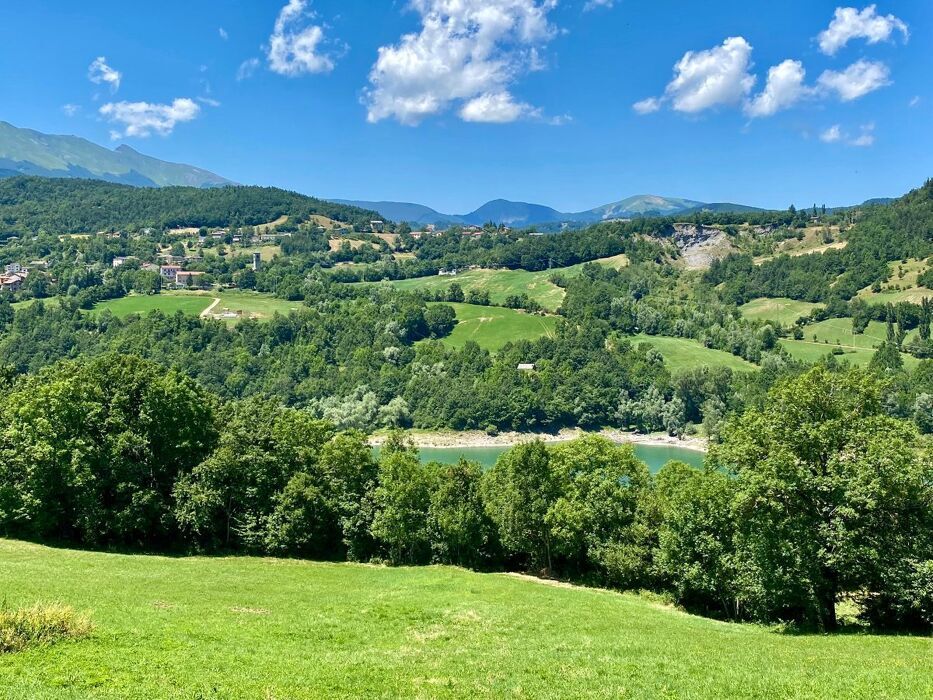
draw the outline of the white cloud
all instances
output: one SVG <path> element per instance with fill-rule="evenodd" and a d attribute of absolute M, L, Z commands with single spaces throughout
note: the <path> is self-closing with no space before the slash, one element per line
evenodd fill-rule
<path fill-rule="evenodd" d="M 165 136 L 172 132 L 177 123 L 191 121 L 199 115 L 200 107 L 196 102 L 188 98 L 177 98 L 170 104 L 155 104 L 143 102 L 122 102 L 105 104 L 100 109 L 100 114 L 113 123 L 121 125 L 122 131 L 115 130 L 111 132 L 112 138 L 129 137 L 147 137 L 154 133 Z"/>
<path fill-rule="evenodd" d="M 875 139 L 874 132 L 875 126 L 873 122 L 868 124 L 865 124 L 860 127 L 860 134 L 856 137 L 848 141 L 849 145 L 859 147 L 868 147 L 874 144 Z"/>
<path fill-rule="evenodd" d="M 900 31 L 906 41 L 909 36 L 908 27 L 904 22 L 892 14 L 881 16 L 876 13 L 876 5 L 872 4 L 860 11 L 852 7 L 836 8 L 833 19 L 828 28 L 819 34 L 818 39 L 820 49 L 824 54 L 833 55 L 852 39 L 863 38 L 870 44 L 888 40 L 895 31 Z"/>
<path fill-rule="evenodd" d="M 873 62 L 862 59 L 854 63 L 844 70 L 840 72 L 828 70 L 823 72 L 818 79 L 819 86 L 825 90 L 835 92 L 842 101 L 852 101 L 882 87 L 890 84 L 889 76 L 890 72 L 886 65 L 881 62 Z"/>
<path fill-rule="evenodd" d="M 279 74 L 293 77 L 308 73 L 322 73 L 332 71 L 335 66 L 333 57 L 320 51 L 325 40 L 323 26 L 313 24 L 305 25 L 307 15 L 308 0 L 290 0 L 281 10 L 275 22 L 273 33 L 269 38 L 269 45 L 267 56 L 270 70 Z"/>
<path fill-rule="evenodd" d="M 755 77 L 750 74 L 752 46 L 742 37 L 729 37 L 719 46 L 707 50 L 686 52 L 674 67 L 674 78 L 667 86 L 663 98 L 648 98 L 635 104 L 634 109 L 641 114 L 657 111 L 662 102 L 670 102 L 674 110 L 690 113 L 695 113 L 720 105 L 733 105 L 739 103 L 749 94 L 755 83 Z"/>
<path fill-rule="evenodd" d="M 228 32 L 226 31 L 224 27 L 219 27 L 218 32 L 219 35 L 221 39 L 225 41 L 228 40 L 229 36 Z"/>
<path fill-rule="evenodd" d="M 641 115 L 649 114 L 659 110 L 662 102 L 661 99 L 652 97 L 637 102 L 632 105 L 635 112 Z"/>
<path fill-rule="evenodd" d="M 503 123 L 513 122 L 534 110 L 529 104 L 516 102 L 511 94 L 506 91 L 494 93 L 487 93 L 474 98 L 463 105 L 459 112 L 461 119 L 468 122 Z"/>
<path fill-rule="evenodd" d="M 874 144 L 875 140 L 874 132 L 875 128 L 875 123 L 868 123 L 860 126 L 858 135 L 854 136 L 843 130 L 841 126 L 837 124 L 830 127 L 823 131 L 820 135 L 820 140 L 826 143 L 843 143 L 846 145 L 856 147 L 868 147 Z"/>
<path fill-rule="evenodd" d="M 766 85 L 763 91 L 747 102 L 744 109 L 745 113 L 752 117 L 759 117 L 770 116 L 783 109 L 787 109 L 809 94 L 811 90 L 804 85 L 805 69 L 800 61 L 788 59 L 769 69 Z"/>
<path fill-rule="evenodd" d="M 69 103 L 62 106 L 62 110 L 66 116 L 71 117 L 75 116 L 81 109 L 81 106 L 71 103 Z"/>
<path fill-rule="evenodd" d="M 250 78 L 254 75 L 260 64 L 260 59 L 253 57 L 242 62 L 238 68 L 236 76 L 236 81 L 242 81 Z"/>
<path fill-rule="evenodd" d="M 393 117 L 403 124 L 416 125 L 426 117 L 444 112 L 456 103 L 462 102 L 459 112 L 462 119 L 474 120 L 478 117 L 494 117 L 497 122 L 510 121 L 537 113 L 532 107 L 515 101 L 509 88 L 523 72 L 544 67 L 536 49 L 544 46 L 556 33 L 547 15 L 556 5 L 556 0 L 411 0 L 411 7 L 420 15 L 421 27 L 417 33 L 405 34 L 396 45 L 380 47 L 378 57 L 369 74 L 370 87 L 363 93 L 370 123 Z"/>
<path fill-rule="evenodd" d="M 820 140 L 827 143 L 834 143 L 842 139 L 841 127 L 837 124 L 830 127 L 823 131 L 820 135 Z"/>
<path fill-rule="evenodd" d="M 90 65 L 88 71 L 88 79 L 93 83 L 98 84 L 102 84 L 106 83 L 110 86 L 111 92 L 115 92 L 119 89 L 122 77 L 122 74 L 108 65 L 106 57 L 100 56 L 95 59 Z"/>
<path fill-rule="evenodd" d="M 920 96 L 915 96 L 909 101 L 908 106 L 912 108 L 917 106 L 920 104 L 921 100 Z"/>
<path fill-rule="evenodd" d="M 588 0 L 584 6 L 584 11 L 587 12 L 595 9 L 602 8 L 612 8 L 614 5 L 614 0 Z"/>
<path fill-rule="evenodd" d="M 201 103 L 211 107 L 218 107 L 222 105 L 218 100 L 205 96 L 201 96 L 196 99 Z"/>

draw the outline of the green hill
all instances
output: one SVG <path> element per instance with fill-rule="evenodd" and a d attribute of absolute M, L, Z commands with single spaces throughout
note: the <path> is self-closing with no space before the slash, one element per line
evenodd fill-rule
<path fill-rule="evenodd" d="M 153 227 L 256 226 L 287 216 L 290 221 L 301 222 L 315 215 L 368 228 L 370 221 L 378 217 L 377 213 L 334 203 L 271 187 L 236 186 L 206 189 L 191 187 L 134 187 L 94 180 L 30 177 L 0 178 L 0 234 L 49 232 L 58 234 L 95 232 L 101 230 Z"/>
<path fill-rule="evenodd" d="M 409 697 L 765 698 L 921 698 L 933 694 L 929 638 L 856 635 L 785 635 L 756 626 L 722 623 L 688 615 L 640 596 L 553 585 L 508 575 L 478 574 L 451 567 L 395 568 L 255 558 L 174 558 L 88 553 L 0 540 L 4 605 L 15 608 L 48 601 L 62 603 L 89 614 L 95 627 L 90 637 L 0 656 L 0 697 L 42 699 Z"/>

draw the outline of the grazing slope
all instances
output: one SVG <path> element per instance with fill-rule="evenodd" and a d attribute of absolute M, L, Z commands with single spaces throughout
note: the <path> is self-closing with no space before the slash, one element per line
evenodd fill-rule
<path fill-rule="evenodd" d="M 457 324 L 452 333 L 443 339 L 444 344 L 450 347 L 460 348 L 468 341 L 476 342 L 481 347 L 493 352 L 497 351 L 510 342 L 516 342 L 520 340 L 534 340 L 545 335 L 552 335 L 556 328 L 557 318 L 552 316 L 542 316 L 530 314 L 514 309 L 458 303 L 450 303 L 456 312 Z"/>
<path fill-rule="evenodd" d="M 492 304 L 504 304 L 507 297 L 514 295 L 527 294 L 529 298 L 539 303 L 543 308 L 554 312 L 558 309 L 565 295 L 565 290 L 549 281 L 557 273 L 566 279 L 578 274 L 586 263 L 566 267 L 534 272 L 524 270 L 494 269 L 483 269 L 469 270 L 452 277 L 439 275 L 391 281 L 386 283 L 403 290 L 412 291 L 422 290 L 431 291 L 446 289 L 455 282 L 466 292 L 473 290 L 487 291 Z M 628 258 L 622 254 L 593 261 L 604 266 L 619 269 L 628 265 Z"/>
<path fill-rule="evenodd" d="M 510 576 L 478 574 L 447 567 L 392 568 L 253 558 L 169 558 L 76 552 L 0 540 L 5 602 L 15 608 L 43 600 L 61 601 L 91 615 L 96 631 L 86 639 L 0 656 L 0 696 L 9 698 L 348 697 L 671 697 L 920 698 L 933 694 L 929 639 L 891 636 L 786 636 L 753 626 L 721 623 L 687 615 L 630 595 L 546 585 Z"/>
<path fill-rule="evenodd" d="M 48 135 L 34 130 L 18 128 L 0 120 L 0 173 L 61 178 L 82 178 L 97 179 L 120 184 L 140 186 L 173 186 L 214 187 L 234 184 L 233 182 L 208 171 L 193 166 L 168 162 L 144 155 L 125 145 L 112 150 L 75 136 Z"/>
<path fill-rule="evenodd" d="M 741 358 L 724 351 L 708 348 L 697 341 L 690 339 L 660 336 L 638 335 L 629 339 L 636 344 L 647 343 L 660 352 L 669 368 L 674 371 L 704 366 L 717 367 L 724 367 L 737 371 L 749 371 L 757 368 L 754 365 Z"/>

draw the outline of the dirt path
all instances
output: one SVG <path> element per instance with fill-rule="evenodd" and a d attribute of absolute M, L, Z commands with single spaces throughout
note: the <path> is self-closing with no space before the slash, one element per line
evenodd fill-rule
<path fill-rule="evenodd" d="M 212 303 L 205 310 L 201 312 L 200 317 L 209 317 L 213 311 L 217 306 L 221 300 L 220 298 L 214 298 Z"/>

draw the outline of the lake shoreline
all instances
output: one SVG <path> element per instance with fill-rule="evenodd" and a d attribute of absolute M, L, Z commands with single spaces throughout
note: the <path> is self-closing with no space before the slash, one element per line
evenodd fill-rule
<path fill-rule="evenodd" d="M 409 430 L 403 431 L 406 438 L 419 448 L 440 449 L 508 447 L 536 440 L 551 444 L 566 442 L 590 434 L 597 434 L 619 444 L 637 444 L 651 446 L 673 447 L 705 453 L 708 449 L 708 439 L 700 437 L 676 438 L 663 433 L 645 434 L 629 432 L 613 429 L 605 429 L 598 431 L 586 431 L 578 428 L 561 430 L 557 432 L 502 432 L 495 435 L 490 435 L 482 431 L 443 431 Z M 389 435 L 385 432 L 370 435 L 369 444 L 375 447 L 383 445 Z"/>

